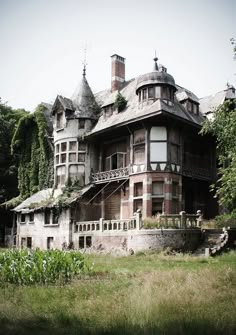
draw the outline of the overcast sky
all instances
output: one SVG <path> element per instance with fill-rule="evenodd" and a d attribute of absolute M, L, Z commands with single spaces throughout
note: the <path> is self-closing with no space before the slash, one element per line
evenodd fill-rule
<path fill-rule="evenodd" d="M 53 103 L 57 94 L 70 97 L 81 79 L 84 54 L 84 47 L 87 46 L 87 79 L 94 93 L 110 87 L 111 73 L 110 56 L 115 53 L 126 58 L 126 80 L 152 70 L 155 48 L 160 63 L 167 67 L 168 72 L 174 76 L 176 83 L 191 90 L 199 97 L 209 95 L 225 89 L 227 81 L 236 87 L 236 63 L 233 59 L 232 46 L 229 41 L 231 37 L 236 37 L 236 0 L 122 0 L 116 1 L 102 0 L 0 0 L 0 97 L 12 107 L 33 110 L 41 101 Z"/>

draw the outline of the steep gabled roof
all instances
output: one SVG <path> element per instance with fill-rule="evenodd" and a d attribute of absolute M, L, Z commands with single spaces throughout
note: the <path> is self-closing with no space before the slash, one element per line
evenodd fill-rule
<path fill-rule="evenodd" d="M 59 94 L 56 98 L 56 99 L 52 107 L 52 108 L 51 112 L 53 116 L 58 106 L 59 103 L 63 108 L 63 109 L 66 110 L 74 111 L 73 103 L 72 103 L 71 99 L 69 99 L 60 95 Z"/>

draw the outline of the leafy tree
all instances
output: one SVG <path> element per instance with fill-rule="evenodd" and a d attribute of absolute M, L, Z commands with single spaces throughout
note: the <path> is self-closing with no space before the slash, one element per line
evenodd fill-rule
<path fill-rule="evenodd" d="M 218 172 L 218 179 L 215 185 L 211 186 L 215 191 L 218 198 L 219 203 L 225 207 L 231 212 L 236 207 L 236 99 L 232 100 L 228 100 L 218 107 L 215 112 L 213 120 L 206 120 L 203 126 L 202 130 L 202 134 L 211 133 L 216 139 L 219 165 Z"/>
<path fill-rule="evenodd" d="M 17 159 L 16 155 L 11 155 L 11 144 L 12 138 L 16 128 L 19 121 L 23 116 L 27 115 L 27 112 L 23 109 L 13 109 L 9 106 L 0 100 L 0 203 L 5 201 L 17 195 L 18 192 L 17 187 Z"/>

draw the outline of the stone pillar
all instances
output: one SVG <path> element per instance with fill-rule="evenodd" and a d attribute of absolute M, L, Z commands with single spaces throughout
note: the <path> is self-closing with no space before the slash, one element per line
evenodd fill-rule
<path fill-rule="evenodd" d="M 186 228 L 186 212 L 185 211 L 181 211 L 180 214 L 180 218 L 181 228 Z"/>
<path fill-rule="evenodd" d="M 105 210 L 104 195 L 104 190 L 102 190 L 101 193 L 101 217 L 104 218 L 105 218 Z"/>
<path fill-rule="evenodd" d="M 197 216 L 198 214 L 197 223 L 197 227 L 201 227 L 202 221 L 203 217 L 202 219 L 202 214 L 201 210 L 197 210 Z"/>
<path fill-rule="evenodd" d="M 103 220 L 105 219 L 101 218 L 99 220 L 99 228 L 100 232 L 103 232 L 104 231 L 103 222 Z"/>
<path fill-rule="evenodd" d="M 141 210 L 138 209 L 136 213 L 135 214 L 136 226 L 136 230 L 140 230 L 142 226 L 142 215 Z"/>

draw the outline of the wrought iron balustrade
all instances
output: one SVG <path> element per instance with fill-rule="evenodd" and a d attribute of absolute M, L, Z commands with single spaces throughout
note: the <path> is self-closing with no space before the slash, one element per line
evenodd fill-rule
<path fill-rule="evenodd" d="M 125 167 L 123 168 L 115 169 L 113 170 L 105 171 L 94 173 L 91 174 L 92 182 L 97 183 L 104 181 L 114 180 L 119 179 L 124 179 L 128 177 L 129 175 L 129 167 Z"/>

